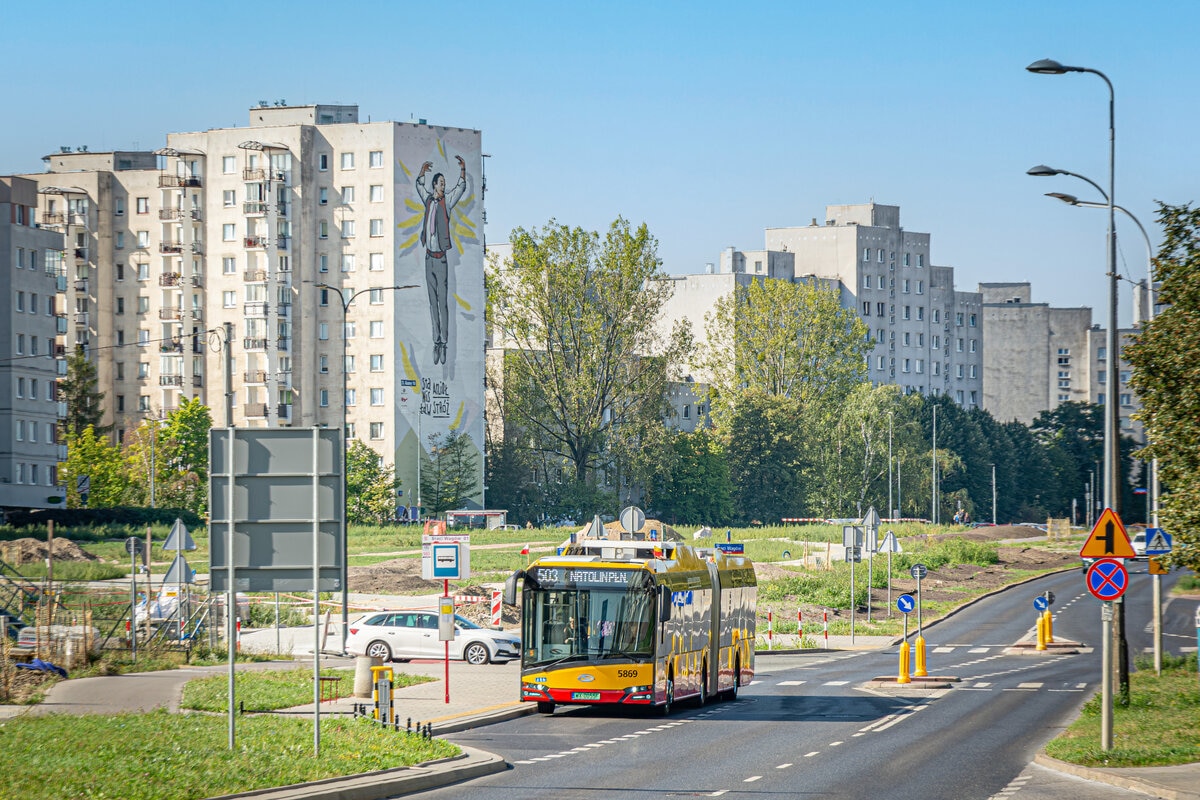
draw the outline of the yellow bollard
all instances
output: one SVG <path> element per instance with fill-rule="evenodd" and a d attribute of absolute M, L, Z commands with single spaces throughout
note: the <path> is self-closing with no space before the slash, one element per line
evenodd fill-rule
<path fill-rule="evenodd" d="M 911 682 L 910 673 L 910 646 L 907 640 L 902 643 L 899 652 L 899 668 L 897 680 L 897 684 L 907 684 Z"/>
<path fill-rule="evenodd" d="M 913 673 L 915 677 L 927 677 L 925 662 L 925 641 L 923 636 L 918 636 L 915 641 L 915 669 Z"/>
<path fill-rule="evenodd" d="M 1039 615 L 1037 619 L 1036 632 L 1037 639 L 1036 650 L 1041 651 L 1046 650 L 1045 632 L 1046 628 L 1045 618 L 1044 615 Z"/>
<path fill-rule="evenodd" d="M 1049 609 L 1044 612 L 1045 622 L 1045 639 L 1047 644 L 1054 643 L 1053 630 L 1053 616 Z"/>

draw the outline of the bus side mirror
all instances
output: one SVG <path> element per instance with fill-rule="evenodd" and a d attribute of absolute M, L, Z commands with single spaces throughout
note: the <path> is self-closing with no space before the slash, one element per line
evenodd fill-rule
<path fill-rule="evenodd" d="M 664 586 L 658 598 L 659 602 L 658 617 L 659 623 L 665 623 L 671 620 L 673 606 L 671 592 Z"/>
<path fill-rule="evenodd" d="M 517 599 L 517 581 L 523 578 L 525 574 L 523 570 L 518 570 L 511 575 L 506 581 L 504 586 L 502 599 L 505 604 L 512 605 L 516 605 Z"/>

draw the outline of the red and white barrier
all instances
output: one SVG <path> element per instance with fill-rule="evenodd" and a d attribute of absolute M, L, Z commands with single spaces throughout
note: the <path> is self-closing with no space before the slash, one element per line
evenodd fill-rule
<path fill-rule="evenodd" d="M 500 627 L 502 623 L 502 592 L 497 590 L 493 590 L 491 598 L 491 614 L 493 627 Z"/>
<path fill-rule="evenodd" d="M 829 636 L 828 631 L 828 611 L 826 608 L 823 612 L 824 641 L 824 649 L 828 649 L 829 644 L 828 640 Z"/>

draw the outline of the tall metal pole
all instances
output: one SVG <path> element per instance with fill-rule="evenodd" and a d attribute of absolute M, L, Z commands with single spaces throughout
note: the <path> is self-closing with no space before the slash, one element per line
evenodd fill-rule
<path fill-rule="evenodd" d="M 889 439 L 888 462 L 888 475 L 889 489 L 888 512 L 889 517 L 895 516 L 895 507 L 892 502 L 893 498 L 892 491 L 893 487 L 892 483 L 893 479 L 892 469 L 893 449 L 893 413 L 889 411 Z"/>
<path fill-rule="evenodd" d="M 935 526 L 938 522 L 937 473 L 936 443 L 937 435 L 937 408 L 935 404 L 932 410 L 932 456 L 931 479 L 931 521 Z"/>

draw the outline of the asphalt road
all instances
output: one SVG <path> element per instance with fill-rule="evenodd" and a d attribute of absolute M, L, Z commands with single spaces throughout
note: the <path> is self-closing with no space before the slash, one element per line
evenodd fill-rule
<path fill-rule="evenodd" d="M 1013 588 L 975 604 L 926 631 L 928 674 L 958 677 L 952 689 L 868 688 L 871 678 L 896 673 L 897 648 L 865 653 L 808 652 L 759 658 L 757 680 L 735 702 L 715 702 L 703 708 L 681 705 L 666 718 L 609 709 L 567 708 L 549 716 L 536 715 L 451 736 L 452 740 L 502 755 L 514 767 L 507 772 L 420 795 L 429 798 L 481 798 L 490 799 L 726 797 L 919 798 L 923 800 L 1010 797 L 1034 799 L 1131 798 L 1144 795 L 1085 782 L 1031 764 L 1035 753 L 1074 718 L 1078 709 L 1100 686 L 1100 603 L 1086 592 L 1081 571 L 1073 570 Z M 1056 593 L 1055 639 L 1073 639 L 1086 645 L 1079 653 L 1005 654 L 1005 648 L 1026 636 L 1036 623 L 1033 598 L 1047 589 Z M 1144 564 L 1135 565 L 1127 599 L 1130 654 L 1150 646 L 1151 588 Z M 1168 605 L 1167 652 L 1194 646 L 1194 601 L 1173 599 Z"/>

